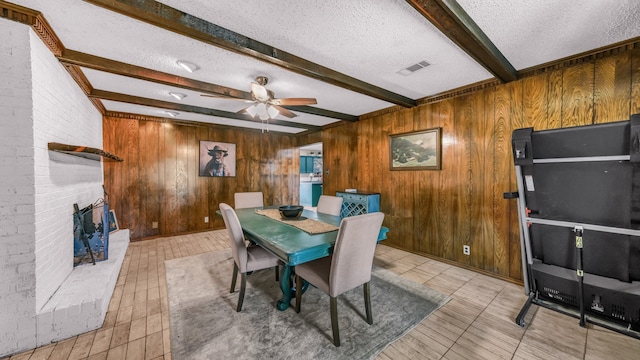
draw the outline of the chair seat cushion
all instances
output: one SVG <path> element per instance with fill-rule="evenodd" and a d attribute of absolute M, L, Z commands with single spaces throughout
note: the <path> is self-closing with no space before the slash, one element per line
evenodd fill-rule
<path fill-rule="evenodd" d="M 332 256 L 327 256 L 322 258 L 295 266 L 295 270 L 296 274 L 326 293 L 329 294 L 329 278 Z"/>
<path fill-rule="evenodd" d="M 256 245 L 247 247 L 247 272 L 252 271 L 278 266 L 279 262 L 279 258 L 269 252 L 261 247 Z"/>

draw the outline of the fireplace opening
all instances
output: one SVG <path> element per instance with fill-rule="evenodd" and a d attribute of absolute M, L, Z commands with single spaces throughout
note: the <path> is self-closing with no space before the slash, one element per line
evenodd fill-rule
<path fill-rule="evenodd" d="M 74 254 L 74 267 L 80 265 L 88 263 L 94 264 L 108 259 L 108 248 L 109 226 L 104 224 L 109 224 L 108 215 L 109 214 L 108 203 L 103 199 L 98 199 L 97 201 L 81 209 L 79 208 L 78 204 L 74 204 L 73 222 L 74 222 L 73 236 Z"/>

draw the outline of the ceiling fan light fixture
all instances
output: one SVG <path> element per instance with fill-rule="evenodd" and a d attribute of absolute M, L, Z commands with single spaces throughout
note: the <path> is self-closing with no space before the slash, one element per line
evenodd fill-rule
<path fill-rule="evenodd" d="M 257 76 L 255 82 L 250 82 L 251 92 L 250 91 L 251 100 L 248 96 L 216 95 L 201 94 L 201 96 L 214 97 L 219 97 L 253 103 L 235 113 L 240 114 L 247 114 L 254 119 L 259 119 L 263 127 L 263 131 L 268 131 L 269 120 L 274 119 L 278 116 L 293 118 L 298 116 L 287 108 L 287 106 L 300 106 L 317 104 L 316 98 L 276 98 L 273 91 L 265 87 L 269 80 L 266 76 Z"/>
<path fill-rule="evenodd" d="M 187 97 L 187 95 L 182 93 L 169 92 L 169 95 L 177 99 L 177 100 L 181 100 L 186 97 Z"/>
<path fill-rule="evenodd" d="M 258 114 L 261 118 L 264 116 L 268 116 L 267 107 L 267 105 L 266 104 L 261 102 L 256 104 L 256 110 Z"/>
<path fill-rule="evenodd" d="M 269 118 L 274 118 L 279 115 L 279 110 L 272 106 L 268 106 L 267 109 L 267 111 Z"/>
<path fill-rule="evenodd" d="M 194 72 L 200 69 L 201 68 L 197 65 L 193 63 L 183 60 L 179 60 L 178 59 L 177 64 L 186 70 L 190 72 Z"/>
<path fill-rule="evenodd" d="M 246 108 L 245 110 L 250 116 L 255 117 L 258 111 L 257 110 L 257 105 L 255 104 Z"/>

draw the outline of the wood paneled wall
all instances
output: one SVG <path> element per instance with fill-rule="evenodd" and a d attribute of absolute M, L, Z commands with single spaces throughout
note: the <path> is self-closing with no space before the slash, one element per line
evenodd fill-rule
<path fill-rule="evenodd" d="M 324 194 L 332 194 L 346 188 L 354 188 L 381 193 L 381 210 L 386 214 L 385 223 L 391 230 L 386 244 L 418 253 L 425 254 L 514 280 L 522 280 L 516 201 L 503 199 L 503 193 L 517 190 L 511 151 L 511 134 L 514 129 L 528 127 L 539 130 L 625 120 L 632 114 L 640 112 L 640 50 L 629 50 L 574 66 L 561 68 L 459 97 L 379 115 L 354 124 L 325 130 L 322 134 L 325 175 L 324 180 Z M 427 129 L 441 126 L 443 133 L 442 171 L 389 171 L 389 135 L 409 131 Z M 300 137 L 300 145 L 315 142 L 318 137 Z M 471 245 L 471 256 L 463 255 L 462 245 Z"/>
<path fill-rule="evenodd" d="M 424 254 L 514 280 L 522 279 L 516 201 L 503 199 L 503 193 L 516 190 L 510 140 L 513 129 L 529 127 L 539 130 L 625 120 L 632 114 L 640 112 L 640 50 L 629 50 L 572 66 L 557 69 L 465 95 L 371 117 L 357 122 L 298 137 L 202 125 L 192 126 L 145 120 L 104 117 L 104 149 L 126 159 L 121 163 L 105 163 L 105 183 L 121 226 L 132 230 L 132 239 L 224 227 L 215 214 L 220 202 L 233 203 L 233 193 L 237 191 L 263 191 L 267 204 L 298 203 L 299 153 L 296 146 L 323 141 L 324 193 L 329 194 L 348 188 L 380 192 L 382 211 L 386 214 L 385 223 L 391 230 L 386 244 L 414 252 Z M 389 171 L 389 135 L 396 133 L 442 127 L 443 139 L 442 171 Z M 199 139 L 236 143 L 238 153 L 237 176 L 232 178 L 210 178 L 197 176 Z M 471 245 L 471 256 L 463 256 L 462 245 Z M 204 216 L 210 216 L 211 223 L 203 223 Z M 158 222 L 158 229 L 151 228 L 154 221 Z"/>
<path fill-rule="evenodd" d="M 163 236 L 209 229 L 224 228 L 224 223 L 215 214 L 221 201 L 234 206 L 233 193 L 244 191 L 263 191 L 266 204 L 281 204 L 298 203 L 299 172 L 299 151 L 295 146 L 296 137 L 279 134 L 203 125 L 187 125 L 149 120 L 112 117 L 103 117 L 104 149 L 123 158 L 124 162 L 104 162 L 105 186 L 109 194 L 110 208 L 115 209 L 120 228 L 130 228 L 132 240 L 159 235 Z M 199 140 L 236 143 L 236 177 L 199 177 L 198 172 Z M 206 215 L 210 220 L 208 224 L 203 221 Z M 157 228 L 152 227 L 154 222 L 159 223 Z"/>

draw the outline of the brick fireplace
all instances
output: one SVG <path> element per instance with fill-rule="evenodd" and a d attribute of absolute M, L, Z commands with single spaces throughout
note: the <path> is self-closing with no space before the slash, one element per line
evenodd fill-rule
<path fill-rule="evenodd" d="M 73 204 L 88 204 L 103 196 L 103 168 L 101 162 L 53 152 L 46 149 L 49 141 L 102 148 L 102 116 L 45 45 L 29 26 L 0 18 L 0 158 L 0 277 L 0 357 L 81 333 L 101 326 L 129 240 L 128 231 L 122 230 L 112 234 L 109 260 L 95 265 L 82 265 L 86 268 L 76 272 L 73 267 Z M 82 276 L 87 271 L 93 279 L 86 283 Z"/>

